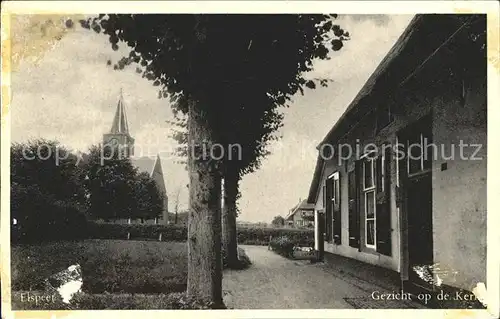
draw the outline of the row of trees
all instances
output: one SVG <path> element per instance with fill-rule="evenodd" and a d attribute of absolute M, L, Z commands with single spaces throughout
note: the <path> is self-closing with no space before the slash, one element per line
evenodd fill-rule
<path fill-rule="evenodd" d="M 222 306 L 222 282 L 221 249 L 222 243 L 228 255 L 236 259 L 236 205 L 241 177 L 257 169 L 263 157 L 267 155 L 266 146 L 274 139 L 283 119 L 278 107 L 288 106 L 292 96 L 306 88 L 314 89 L 318 85 L 328 85 L 327 79 L 306 79 L 305 72 L 312 70 L 313 60 L 328 59 L 329 50 L 339 51 L 350 35 L 334 22 L 337 15 L 208 15 L 202 14 L 180 15 L 104 15 L 80 21 L 82 26 L 107 35 L 113 49 L 117 50 L 120 42 L 130 47 L 130 54 L 117 62 L 114 67 L 119 70 L 133 63 L 139 64 L 137 71 L 159 88 L 159 97 L 169 97 L 174 111 L 187 116 L 185 124 L 188 133 L 179 137 L 187 146 L 187 163 L 189 174 L 188 265 L 188 295 Z M 241 154 L 232 154 L 229 147 L 224 148 L 224 158 L 214 161 L 205 151 L 219 145 L 240 144 Z M 221 183 L 224 179 L 224 207 L 221 212 Z"/>
<path fill-rule="evenodd" d="M 27 231 L 26 236 L 37 235 L 33 233 L 29 233 L 32 229 L 43 232 L 42 225 L 55 223 L 59 219 L 76 219 L 81 221 L 88 217 L 105 219 L 120 218 L 155 218 L 161 214 L 163 207 L 163 198 L 156 185 L 155 181 L 146 173 L 139 173 L 128 159 L 111 158 L 97 146 L 91 147 L 86 158 L 78 157 L 56 141 L 39 139 L 23 143 L 16 143 L 11 146 L 11 189 L 12 217 L 16 219 L 18 225 Z M 55 217 L 54 212 L 61 210 L 59 215 Z"/>

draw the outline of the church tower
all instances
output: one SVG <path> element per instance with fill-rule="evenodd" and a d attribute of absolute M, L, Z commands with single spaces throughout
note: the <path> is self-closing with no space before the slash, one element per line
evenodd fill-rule
<path fill-rule="evenodd" d="M 121 152 L 122 156 L 129 157 L 134 155 L 134 139 L 130 136 L 129 131 L 127 118 L 123 98 L 123 93 L 120 89 L 120 96 L 118 102 L 117 107 L 110 132 L 103 135 L 103 145 L 104 147 L 108 146 L 117 151 Z"/>

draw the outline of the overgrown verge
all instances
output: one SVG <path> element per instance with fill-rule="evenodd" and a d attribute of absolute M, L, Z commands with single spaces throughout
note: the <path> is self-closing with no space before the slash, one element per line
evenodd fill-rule
<path fill-rule="evenodd" d="M 197 310 L 202 309 L 222 309 L 212 304 L 194 299 L 187 296 L 185 292 L 180 293 L 160 294 L 114 294 L 116 293 L 91 294 L 82 292 L 75 294 L 69 304 L 64 303 L 60 297 L 52 298 L 46 298 L 42 301 L 36 302 L 26 302 L 28 295 L 33 298 L 37 296 L 45 296 L 48 294 L 43 291 L 12 291 L 12 310 L 74 310 L 78 309 L 91 310 L 96 310 L 113 309 L 117 310 L 146 309 L 193 309 Z"/>
<path fill-rule="evenodd" d="M 185 243 L 175 242 L 167 242 L 112 240 L 87 240 L 74 242 L 68 241 L 34 244 L 16 245 L 12 246 L 11 259 L 11 281 L 12 289 L 17 291 L 44 290 L 46 278 L 73 265 L 81 265 L 83 282 L 82 291 L 90 294 L 115 293 L 120 294 L 135 293 L 154 294 L 161 293 L 166 294 L 185 291 L 187 282 L 187 247 Z"/>

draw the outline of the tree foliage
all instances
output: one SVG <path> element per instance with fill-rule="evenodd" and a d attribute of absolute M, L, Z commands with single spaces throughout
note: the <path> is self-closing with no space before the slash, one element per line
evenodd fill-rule
<path fill-rule="evenodd" d="M 129 218 L 134 212 L 133 210 L 134 200 L 132 196 L 134 189 L 134 182 L 137 171 L 128 158 L 119 158 L 118 154 L 114 154 L 109 148 L 98 145 L 94 145 L 89 148 L 87 159 L 83 166 L 86 176 L 86 187 L 89 199 L 90 212 L 93 218 L 102 218 L 106 220 L 117 218 Z"/>
<path fill-rule="evenodd" d="M 112 152 L 111 148 L 94 145 L 89 148 L 87 158 L 82 166 L 85 176 L 85 185 L 88 198 L 88 203 L 92 217 L 97 218 L 101 218 L 107 220 L 119 218 L 133 218 L 150 219 L 160 217 L 163 210 L 163 197 L 154 179 L 146 173 L 139 173 L 136 167 L 134 167 L 130 159 L 126 157 L 122 157 L 116 152 Z"/>
<path fill-rule="evenodd" d="M 285 219 L 281 216 L 275 216 L 272 221 L 273 222 L 271 222 L 273 226 L 277 227 L 281 227 L 285 225 Z"/>
<path fill-rule="evenodd" d="M 84 200 L 84 194 L 82 184 L 82 170 L 76 165 L 78 160 L 77 156 L 73 154 L 65 147 L 55 140 L 36 139 L 21 143 L 13 143 L 11 146 L 11 182 L 21 185 L 37 185 L 42 192 L 52 194 L 57 200 L 71 200 L 83 204 Z"/>
<path fill-rule="evenodd" d="M 163 210 L 163 194 L 160 192 L 154 179 L 150 177 L 147 173 L 143 172 L 138 174 L 135 178 L 133 193 L 135 211 L 132 217 L 137 217 L 145 219 L 149 219 L 158 218 Z"/>
<path fill-rule="evenodd" d="M 85 227 L 85 196 L 82 183 L 82 171 L 77 165 L 78 158 L 65 147 L 52 140 L 37 139 L 22 143 L 15 143 L 11 145 L 11 200 L 12 236 L 13 242 L 34 240 L 39 241 L 55 239 L 73 239 L 83 234 Z"/>
<path fill-rule="evenodd" d="M 244 99 L 250 96 L 249 90 L 260 93 L 259 99 L 263 97 L 276 105 L 285 105 L 295 93 L 305 87 L 315 88 L 315 80 L 307 80 L 302 76 L 306 72 L 312 70 L 313 59 L 327 59 L 330 50 L 339 50 L 350 35 L 334 22 L 337 15 L 294 15 L 284 14 L 246 15 L 212 14 L 184 15 L 180 14 L 170 15 L 124 15 L 102 14 L 97 17 L 81 21 L 82 26 L 107 35 L 113 49 L 117 50 L 120 42 L 131 48 L 129 56 L 123 58 L 114 65 L 114 69 L 121 69 L 132 63 L 137 63 L 142 76 L 152 81 L 155 86 L 159 86 L 162 97 L 170 97 L 175 109 L 187 113 L 187 98 L 192 95 L 204 102 L 202 107 L 208 110 L 206 114 L 211 120 L 221 117 L 228 108 L 254 108 L 262 105 Z M 230 104 L 218 103 L 219 99 L 230 94 L 240 97 L 237 104 L 232 98 Z M 326 80 L 320 80 L 320 85 L 326 85 Z"/>

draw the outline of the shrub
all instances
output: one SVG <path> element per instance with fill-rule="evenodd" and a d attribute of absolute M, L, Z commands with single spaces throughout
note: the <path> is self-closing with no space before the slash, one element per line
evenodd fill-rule
<path fill-rule="evenodd" d="M 293 240 L 287 236 L 279 236 L 281 237 L 276 237 L 271 240 L 269 245 L 272 250 L 281 255 L 288 258 L 295 258 L 294 253 L 297 247 L 303 246 L 310 247 L 314 246 L 314 242 L 311 242 L 305 245 L 299 243 Z"/>
<path fill-rule="evenodd" d="M 280 237 L 276 237 L 271 240 L 269 244 L 272 250 L 281 255 L 288 258 L 293 258 L 293 253 L 295 245 L 295 244 L 291 239 L 286 236 L 282 236 Z"/>

